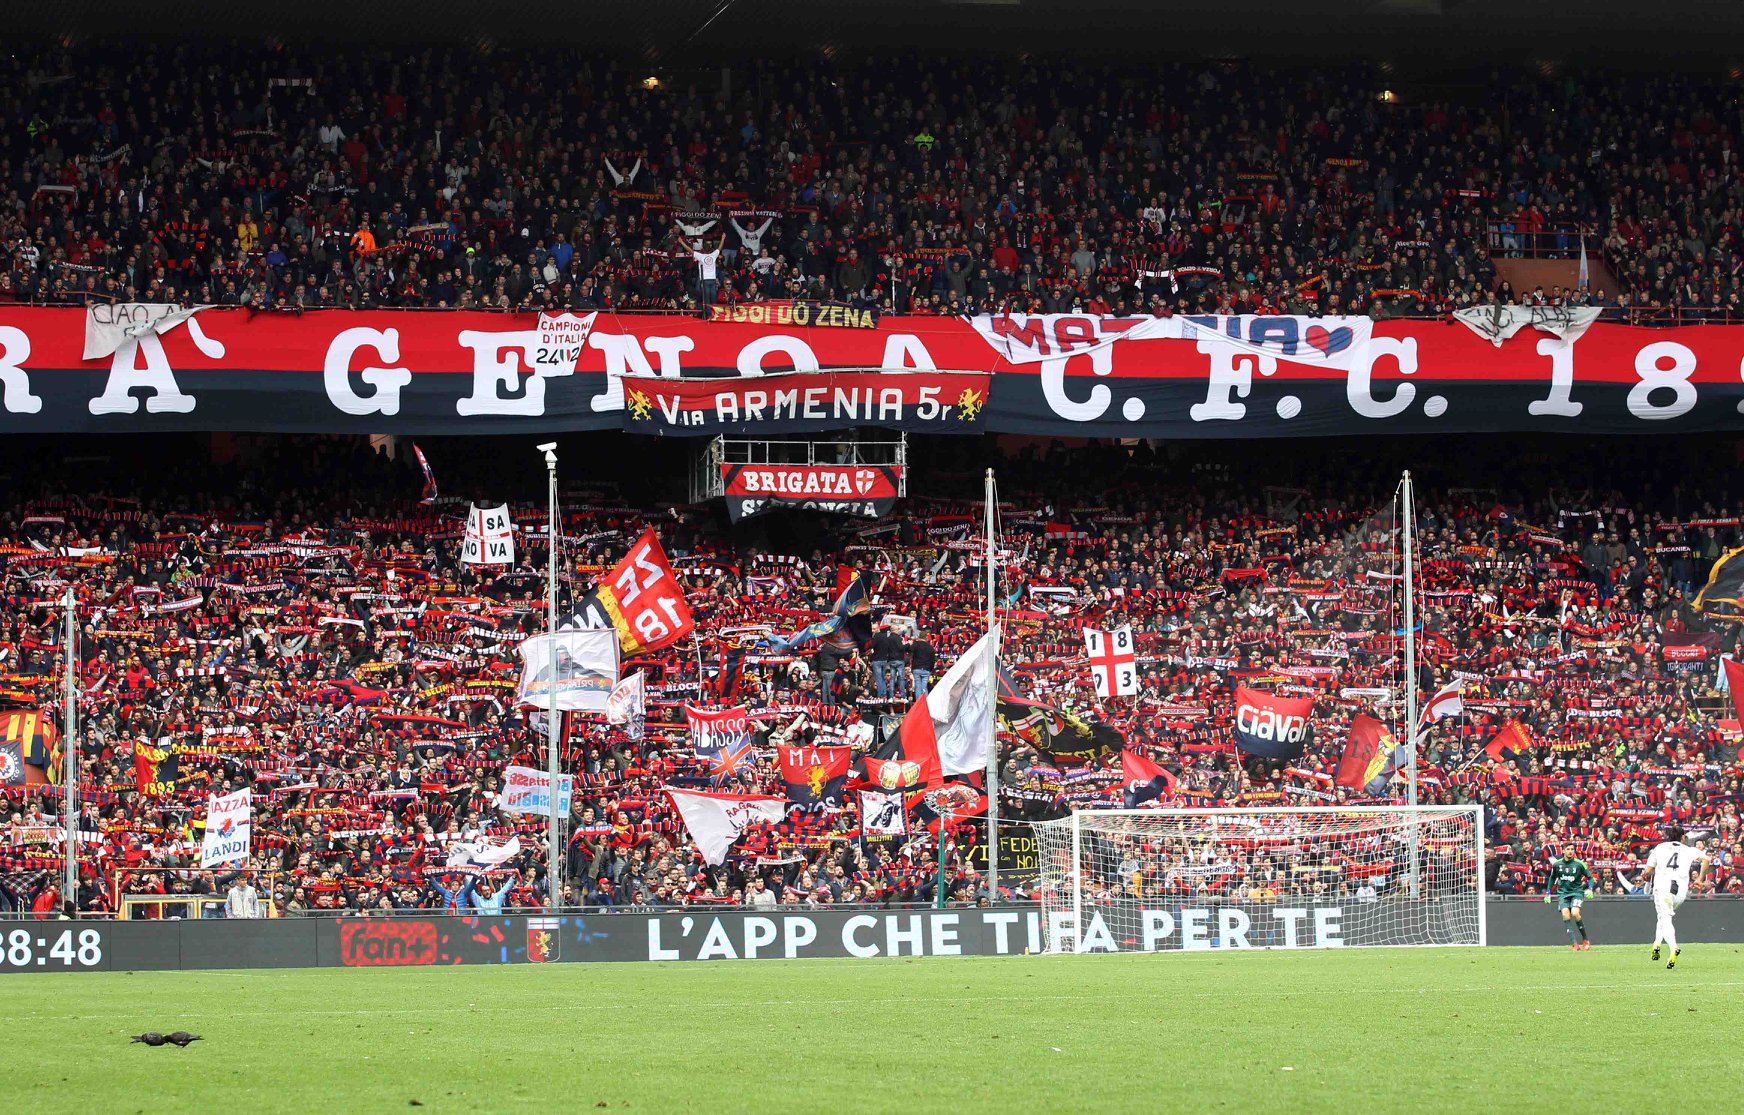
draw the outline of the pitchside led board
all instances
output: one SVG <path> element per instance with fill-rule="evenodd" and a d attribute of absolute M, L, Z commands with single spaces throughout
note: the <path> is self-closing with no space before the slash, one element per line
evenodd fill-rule
<path fill-rule="evenodd" d="M 1744 331 L 1724 325 L 1649 329 L 1599 322 L 1553 308 L 1462 313 L 1454 323 L 1341 317 L 1176 315 L 1167 318 L 997 314 L 960 318 L 883 315 L 865 328 L 705 320 L 675 315 L 441 313 L 422 316 L 412 330 L 401 313 L 335 310 L 301 316 L 127 304 L 116 307 L 0 307 L 0 433 L 231 431 L 393 434 L 525 434 L 616 428 L 696 437 L 733 430 L 754 434 L 869 426 L 926 432 L 1183 439 L 1467 432 L 1657 433 L 1736 429 L 1743 395 Z"/>

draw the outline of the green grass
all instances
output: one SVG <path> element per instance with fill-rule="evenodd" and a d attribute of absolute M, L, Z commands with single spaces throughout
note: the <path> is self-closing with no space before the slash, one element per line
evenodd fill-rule
<path fill-rule="evenodd" d="M 622 1109 L 649 1111 L 964 1111 L 1334 1110 L 1732 1108 L 1744 1086 L 1744 948 L 1698 944 L 1674 973 L 1648 961 L 1645 947 L 1430 950 L 648 964 L 254 972 L 27 975 L 0 977 L 0 1094 L 11 1112 L 408 1111 L 415 1100 L 431 1111 Z M 188 1049 L 128 1044 L 130 1033 L 184 1028 L 206 1036 Z"/>

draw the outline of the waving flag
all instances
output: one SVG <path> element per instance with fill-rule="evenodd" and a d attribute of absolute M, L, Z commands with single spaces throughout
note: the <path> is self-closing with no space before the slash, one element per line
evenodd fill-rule
<path fill-rule="evenodd" d="M 1444 684 L 1431 695 L 1421 711 L 1418 728 L 1421 728 L 1439 719 L 1460 716 L 1463 711 L 1463 681 L 1456 680 Z"/>
<path fill-rule="evenodd" d="M 981 637 L 957 659 L 927 694 L 916 701 L 899 725 L 896 743 L 900 758 L 920 767 L 922 783 L 936 786 L 945 776 L 983 771 L 991 748 L 989 685 L 994 672 L 998 629 Z"/>
<path fill-rule="evenodd" d="M 1526 761 L 1535 745 L 1526 729 L 1516 721 L 1509 719 L 1485 747 L 1485 752 L 1493 762 Z"/>
<path fill-rule="evenodd" d="M 423 484 L 420 502 L 427 505 L 434 503 L 438 496 L 437 482 L 432 469 L 426 457 L 418 446 L 414 443 L 411 448 L 423 475 Z"/>
<path fill-rule="evenodd" d="M 26 784 L 26 770 L 22 756 L 22 745 L 16 742 L 0 742 L 0 787 L 22 786 Z"/>
<path fill-rule="evenodd" d="M 723 862 L 731 846 L 748 826 L 755 823 L 776 823 L 783 820 L 789 803 L 781 798 L 753 795 L 714 793 L 684 790 L 668 786 L 663 789 L 679 813 L 688 832 L 709 866 L 717 866 Z"/>
<path fill-rule="evenodd" d="M 863 838 L 870 838 L 907 835 L 907 817 L 903 794 L 864 790 L 860 794 L 861 834 Z"/>
<path fill-rule="evenodd" d="M 518 646 L 523 665 L 518 700 L 520 706 L 541 709 L 549 708 L 552 689 L 556 689 L 556 708 L 560 711 L 605 711 L 610 694 L 619 680 L 618 639 L 611 629 L 582 629 L 530 636 Z"/>
<path fill-rule="evenodd" d="M 841 650 L 866 649 L 872 641 L 870 593 L 864 576 L 856 571 L 839 595 L 830 615 L 801 629 L 788 638 L 777 638 L 771 641 L 771 650 L 778 654 L 797 649 L 816 641 L 822 641 Z"/>
<path fill-rule="evenodd" d="M 1284 697 L 1242 687 L 1237 687 L 1234 727 L 1235 742 L 1241 751 L 1266 758 L 1292 760 L 1300 757 L 1312 735 L 1311 715 L 1314 698 Z"/>
<path fill-rule="evenodd" d="M 136 791 L 144 796 L 166 796 L 175 793 L 179 777 L 179 757 L 169 736 L 153 744 L 141 739 L 135 743 L 134 752 Z"/>
<path fill-rule="evenodd" d="M 246 863 L 250 853 L 251 819 L 251 790 L 243 789 L 227 795 L 213 795 L 209 800 L 201 857 L 201 868 L 209 868 L 234 863 Z"/>
<path fill-rule="evenodd" d="M 1722 668 L 1725 684 L 1731 698 L 1732 703 L 1741 725 L 1744 725 L 1744 666 L 1730 658 L 1722 658 Z"/>
<path fill-rule="evenodd" d="M 705 709 L 686 704 L 685 711 L 695 754 L 701 758 L 714 758 L 724 750 L 737 750 L 748 745 L 752 739 L 748 711 L 744 706 L 721 709 Z"/>
<path fill-rule="evenodd" d="M 1088 627 L 1083 630 L 1087 660 L 1090 666 L 1096 695 L 1101 698 L 1136 695 L 1139 690 L 1135 644 L 1130 624 L 1107 631 Z"/>
<path fill-rule="evenodd" d="M 1382 722 L 1368 715 L 1358 715 L 1352 720 L 1345 748 L 1334 779 L 1337 785 L 1372 794 L 1381 793 L 1399 764 L 1402 747 Z"/>
<path fill-rule="evenodd" d="M 1122 751 L 1121 762 L 1121 774 L 1124 791 L 1124 807 L 1133 808 L 1144 802 L 1154 800 L 1174 791 L 1177 780 L 1173 774 L 1149 758 L 1131 750 Z"/>
<path fill-rule="evenodd" d="M 847 746 L 818 747 L 777 745 L 780 772 L 786 787 L 788 801 L 797 807 L 815 808 L 820 807 L 836 808 L 843 804 L 843 792 L 850 768 L 851 754 Z"/>
<path fill-rule="evenodd" d="M 1698 593 L 1694 605 L 1705 614 L 1727 618 L 1744 618 L 1744 546 L 1726 551 L 1711 567 L 1709 580 Z"/>
<path fill-rule="evenodd" d="M 711 761 L 710 775 L 718 780 L 736 775 L 753 750 L 753 738 L 747 709 L 743 707 L 709 710 L 687 705 L 685 710 L 696 757 Z"/>
<path fill-rule="evenodd" d="M 640 670 L 619 680 L 607 697 L 606 714 L 608 724 L 625 726 L 630 739 L 641 739 L 643 732 L 646 710 L 646 674 Z"/>

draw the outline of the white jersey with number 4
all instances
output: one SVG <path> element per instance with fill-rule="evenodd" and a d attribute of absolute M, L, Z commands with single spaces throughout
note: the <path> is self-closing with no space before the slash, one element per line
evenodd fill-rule
<path fill-rule="evenodd" d="M 1654 899 L 1669 900 L 1673 905 L 1681 903 L 1688 894 L 1691 872 L 1706 855 L 1700 850 L 1680 842 L 1663 842 L 1651 850 L 1646 864 L 1653 868 L 1652 884 Z"/>

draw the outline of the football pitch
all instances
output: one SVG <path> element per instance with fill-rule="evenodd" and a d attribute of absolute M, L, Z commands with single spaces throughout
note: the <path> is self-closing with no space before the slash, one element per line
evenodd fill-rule
<path fill-rule="evenodd" d="M 650 1111 L 921 1111 L 1364 1110 L 1730 1107 L 1744 1086 L 1744 948 L 1696 944 L 1671 973 L 1635 944 L 1572 954 L 1567 948 L 1204 953 L 1114 956 L 902 959 L 11 976 L 0 980 L 0 1020 L 8 1034 L 0 1064 L 0 1091 L 12 1111 L 408 1111 L 623 1109 Z M 133 1033 L 183 1029 L 205 1037 L 186 1049 L 130 1044 Z"/>

